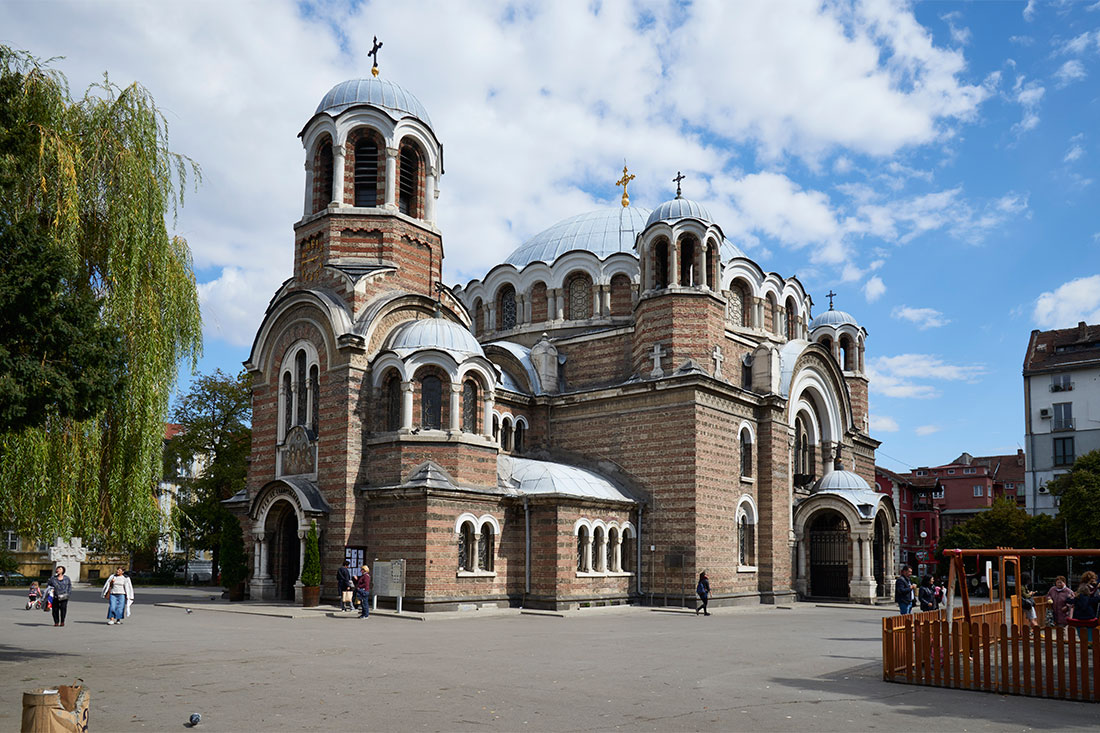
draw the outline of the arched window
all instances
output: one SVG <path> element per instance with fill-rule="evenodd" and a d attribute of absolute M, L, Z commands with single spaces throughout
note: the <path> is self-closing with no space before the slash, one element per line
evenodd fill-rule
<path fill-rule="evenodd" d="M 613 276 L 610 281 L 610 305 L 611 315 L 616 316 L 629 316 L 632 310 L 633 304 L 631 280 L 627 275 L 620 273 Z"/>
<path fill-rule="evenodd" d="M 313 365 L 310 369 L 309 385 L 310 407 L 311 414 L 310 419 L 311 430 L 315 435 L 319 434 L 319 404 L 320 400 L 319 381 L 319 369 L 317 365 Z"/>
<path fill-rule="evenodd" d="M 831 339 L 828 336 L 820 338 L 818 342 L 832 355 L 833 353 L 833 344 Z"/>
<path fill-rule="evenodd" d="M 333 179 L 334 173 L 332 144 L 330 139 L 326 137 L 319 144 L 317 173 L 318 179 L 316 189 L 319 193 L 315 208 L 315 212 L 324 210 L 333 201 Z"/>
<path fill-rule="evenodd" d="M 485 312 L 483 304 L 480 298 L 475 301 L 474 312 L 474 333 L 479 336 L 483 333 L 485 326 Z"/>
<path fill-rule="evenodd" d="M 716 285 L 716 272 L 719 255 L 716 243 L 711 239 L 706 256 L 706 283 L 708 288 L 713 291 L 717 290 Z"/>
<path fill-rule="evenodd" d="M 378 165 L 379 151 L 376 143 L 366 137 L 356 143 L 354 151 L 355 158 L 354 171 L 354 206 L 359 207 L 373 207 L 377 205 L 378 178 Z"/>
<path fill-rule="evenodd" d="M 625 527 L 622 533 L 622 546 L 619 554 L 620 562 L 620 571 L 634 573 L 635 571 L 635 563 L 637 550 L 635 537 L 630 527 Z"/>
<path fill-rule="evenodd" d="M 513 444 L 513 451 L 517 453 L 523 453 L 525 448 L 526 422 L 517 421 L 514 429 Z"/>
<path fill-rule="evenodd" d="M 508 451 L 512 450 L 512 419 L 505 417 L 502 422 L 500 446 L 503 450 Z"/>
<path fill-rule="evenodd" d="M 742 567 L 756 567 L 756 512 L 754 506 L 749 498 L 743 498 L 739 504 L 736 512 L 737 550 L 738 565 Z"/>
<path fill-rule="evenodd" d="M 597 526 L 593 531 L 593 550 L 592 571 L 597 572 L 606 572 L 606 567 L 604 564 L 606 560 L 606 544 L 604 531 L 602 527 Z"/>
<path fill-rule="evenodd" d="M 588 527 L 582 526 L 578 529 L 577 538 L 577 572 L 589 572 L 591 567 L 590 548 L 590 537 Z"/>
<path fill-rule="evenodd" d="M 590 319 L 592 313 L 591 292 L 591 281 L 583 275 L 577 275 L 570 279 L 567 289 L 569 310 L 567 319 L 574 320 Z"/>
<path fill-rule="evenodd" d="M 385 402 L 386 408 L 386 430 L 391 431 L 398 431 L 402 426 L 402 397 L 401 380 L 399 376 L 395 375 L 386 382 Z"/>
<path fill-rule="evenodd" d="M 667 240 L 662 239 L 654 244 L 653 248 L 654 258 L 654 289 L 660 289 L 667 288 L 669 284 L 669 244 Z"/>
<path fill-rule="evenodd" d="M 480 537 L 478 539 L 478 555 L 479 569 L 486 571 L 492 571 L 495 551 L 495 540 L 493 526 L 490 522 L 484 522 L 481 527 Z"/>
<path fill-rule="evenodd" d="M 283 373 L 282 388 L 283 410 L 283 418 L 284 422 L 283 429 L 284 438 L 293 425 L 293 397 L 292 378 L 289 370 Z"/>
<path fill-rule="evenodd" d="M 841 363 L 843 371 L 854 371 L 854 352 L 851 340 L 847 335 L 842 335 L 839 340 L 839 345 L 841 353 Z"/>
<path fill-rule="evenodd" d="M 463 384 L 462 407 L 462 428 L 464 432 L 477 434 L 478 430 L 478 389 L 476 383 L 471 380 L 466 380 Z"/>
<path fill-rule="evenodd" d="M 752 354 L 746 354 L 741 361 L 741 385 L 743 389 L 752 389 L 752 371 L 753 359 Z"/>
<path fill-rule="evenodd" d="M 806 475 L 812 474 L 814 470 L 813 459 L 811 453 L 811 437 L 809 428 L 805 417 L 800 414 L 796 420 L 795 451 L 795 473 Z"/>
<path fill-rule="evenodd" d="M 401 147 L 400 158 L 399 194 L 398 207 L 400 212 L 413 217 L 419 216 L 418 205 L 418 196 L 420 184 L 420 156 L 417 150 L 412 145 L 404 145 Z"/>
<path fill-rule="evenodd" d="M 295 360 L 295 383 L 296 387 L 295 412 L 295 425 L 305 425 L 307 420 L 308 387 L 306 381 L 306 354 L 304 350 L 299 350 L 296 355 Z"/>
<path fill-rule="evenodd" d="M 746 288 L 741 291 L 741 317 L 742 321 L 741 325 L 746 328 L 751 328 L 753 323 L 752 312 L 752 301 L 750 293 Z"/>
<path fill-rule="evenodd" d="M 743 429 L 740 435 L 740 450 L 741 476 L 747 478 L 753 476 L 752 466 L 753 456 L 751 435 L 747 429 Z"/>
<path fill-rule="evenodd" d="M 426 429 L 440 429 L 442 425 L 442 382 L 436 375 L 427 375 L 420 380 L 421 388 L 421 428 Z"/>
<path fill-rule="evenodd" d="M 495 414 L 492 419 L 492 430 L 493 440 L 499 444 L 499 437 L 500 433 L 499 424 L 499 419 Z"/>
<path fill-rule="evenodd" d="M 531 322 L 538 323 L 548 320 L 548 301 L 546 284 L 540 281 L 535 283 L 532 287 L 529 294 L 531 306 Z"/>
<path fill-rule="evenodd" d="M 780 324 L 779 311 L 776 298 L 773 293 L 768 293 L 766 297 L 768 309 L 768 316 L 770 323 L 766 324 L 771 332 L 778 335 L 780 332 Z"/>
<path fill-rule="evenodd" d="M 680 284 L 684 286 L 698 285 L 699 280 L 697 266 L 697 243 L 695 239 L 691 237 L 684 237 L 680 242 Z"/>
<path fill-rule="evenodd" d="M 620 535 L 618 529 L 613 527 L 608 530 L 608 537 L 606 559 L 606 568 L 608 572 L 621 572 L 620 559 L 621 546 L 620 543 Z"/>
<path fill-rule="evenodd" d="M 458 570 L 463 571 L 472 571 L 476 568 L 474 552 L 476 545 L 475 541 L 473 524 L 469 522 L 464 522 L 461 527 L 459 534 L 458 559 Z"/>
<path fill-rule="evenodd" d="M 789 339 L 794 339 L 799 337 L 798 329 L 797 312 L 797 307 L 793 298 L 788 297 L 785 304 L 786 316 L 786 321 L 785 336 Z"/>
<path fill-rule="evenodd" d="M 505 285 L 500 291 L 498 298 L 498 322 L 497 327 L 501 330 L 506 330 L 515 328 L 517 324 L 517 313 L 516 292 L 513 286 L 509 285 Z"/>

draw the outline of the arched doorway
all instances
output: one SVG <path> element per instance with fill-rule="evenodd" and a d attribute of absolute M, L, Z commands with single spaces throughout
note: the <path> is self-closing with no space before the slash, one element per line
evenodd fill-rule
<path fill-rule="evenodd" d="M 875 523 L 872 553 L 873 574 L 876 584 L 876 596 L 881 597 L 888 595 L 886 574 L 887 560 L 887 554 L 889 550 L 888 533 L 885 516 L 880 513 L 876 518 Z"/>
<path fill-rule="evenodd" d="M 850 532 L 848 522 L 838 512 L 826 510 L 820 512 L 814 517 L 809 530 L 810 595 L 816 597 L 849 598 L 849 570 L 848 565 L 850 541 Z"/>
<path fill-rule="evenodd" d="M 281 600 L 295 601 L 295 586 L 300 574 L 301 550 L 301 540 L 299 536 L 299 522 L 296 510 L 289 501 L 279 500 L 270 508 L 265 525 L 265 533 L 270 539 L 267 574 L 275 581 L 274 598 Z"/>

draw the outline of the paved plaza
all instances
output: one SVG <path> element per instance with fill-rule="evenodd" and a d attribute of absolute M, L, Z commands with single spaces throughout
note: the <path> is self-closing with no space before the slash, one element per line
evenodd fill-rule
<path fill-rule="evenodd" d="M 881 680 L 880 610 L 798 604 L 791 608 L 715 609 L 708 619 L 680 610 L 614 608 L 555 615 L 475 611 L 434 616 L 379 614 L 366 621 L 334 611 L 240 605 L 234 612 L 201 590 L 138 588 L 133 616 L 120 628 L 105 625 L 106 606 L 94 588 L 77 588 L 65 628 L 54 628 L 48 613 L 23 610 L 24 590 L 3 589 L 0 598 L 0 731 L 18 730 L 22 691 L 83 678 L 92 692 L 91 731 L 181 730 L 192 712 L 202 713 L 201 731 L 351 730 L 410 731 L 712 731 L 953 731 L 1095 729 L 1100 709 L 1093 705 L 888 684 Z"/>

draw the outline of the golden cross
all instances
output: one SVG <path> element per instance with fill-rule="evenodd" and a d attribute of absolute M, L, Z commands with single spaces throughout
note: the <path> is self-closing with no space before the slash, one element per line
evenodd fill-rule
<path fill-rule="evenodd" d="M 628 174 L 628 170 L 626 165 L 624 162 L 623 175 L 618 182 L 614 185 L 623 187 L 623 192 L 621 201 L 623 207 L 629 207 L 629 199 L 627 191 L 627 186 L 636 176 L 632 174 Z"/>

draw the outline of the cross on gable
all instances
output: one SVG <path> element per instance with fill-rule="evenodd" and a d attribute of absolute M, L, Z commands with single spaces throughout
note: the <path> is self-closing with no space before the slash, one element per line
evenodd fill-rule
<path fill-rule="evenodd" d="M 661 361 L 664 355 L 664 351 L 660 344 L 655 344 L 652 351 L 651 356 L 653 363 L 653 369 L 651 372 L 651 376 L 655 378 L 663 376 L 663 371 L 661 367 Z"/>
<path fill-rule="evenodd" d="M 714 372 L 714 376 L 721 379 L 722 375 L 721 369 L 724 360 L 724 356 L 721 350 L 720 346 L 716 345 L 713 350 L 712 357 L 715 363 Z"/>

